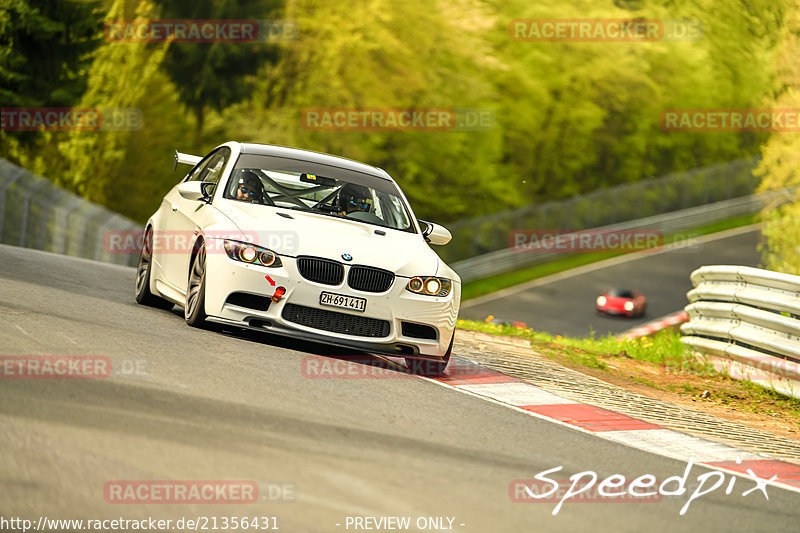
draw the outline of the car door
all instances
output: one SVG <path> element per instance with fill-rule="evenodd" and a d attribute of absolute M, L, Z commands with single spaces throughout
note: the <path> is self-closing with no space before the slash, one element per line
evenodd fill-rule
<path fill-rule="evenodd" d="M 168 205 L 164 225 L 162 265 L 164 265 L 164 275 L 169 284 L 184 294 L 187 286 L 189 263 L 191 256 L 191 247 L 197 235 L 214 219 L 213 206 L 205 201 L 194 201 L 182 197 L 175 186 L 165 198 Z M 183 181 L 198 181 L 211 184 L 208 188 L 211 198 L 231 155 L 231 148 L 221 147 L 204 158 Z"/>

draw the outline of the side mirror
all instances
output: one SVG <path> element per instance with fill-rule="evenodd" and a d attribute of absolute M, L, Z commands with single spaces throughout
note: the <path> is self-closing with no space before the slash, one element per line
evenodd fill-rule
<path fill-rule="evenodd" d="M 426 241 L 435 245 L 445 245 L 452 239 L 452 235 L 445 227 L 423 220 L 418 220 L 422 231 L 422 234 Z"/>
<path fill-rule="evenodd" d="M 210 197 L 207 192 L 206 186 L 211 184 L 196 181 L 189 181 L 178 184 L 178 193 L 184 198 L 193 201 L 199 201 L 203 200 L 206 201 L 210 199 Z"/>
<path fill-rule="evenodd" d="M 214 191 L 216 183 L 211 182 L 201 182 L 201 190 L 203 193 L 204 198 L 208 201 L 210 201 Z"/>

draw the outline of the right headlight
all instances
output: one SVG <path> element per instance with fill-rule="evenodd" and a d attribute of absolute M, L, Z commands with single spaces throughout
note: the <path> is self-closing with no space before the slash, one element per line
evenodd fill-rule
<path fill-rule="evenodd" d="M 452 289 L 452 281 L 448 279 L 431 276 L 415 276 L 409 280 L 406 289 L 412 293 L 433 296 L 443 297 L 448 295 Z"/>
<path fill-rule="evenodd" d="M 282 266 L 282 262 L 276 253 L 268 249 L 250 244 L 231 240 L 224 240 L 224 248 L 228 257 L 234 260 L 256 265 L 268 267 L 278 267 Z"/>
<path fill-rule="evenodd" d="M 599 296 L 596 300 L 597 307 L 598 306 L 603 306 L 606 304 L 607 300 L 605 296 Z"/>

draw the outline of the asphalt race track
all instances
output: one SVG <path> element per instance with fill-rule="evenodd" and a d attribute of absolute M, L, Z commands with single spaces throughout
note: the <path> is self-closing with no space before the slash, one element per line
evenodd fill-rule
<path fill-rule="evenodd" d="M 681 309 L 687 305 L 686 293 L 692 288 L 689 274 L 702 265 L 723 264 L 758 266 L 760 257 L 757 247 L 759 231 L 751 227 L 730 230 L 727 237 L 709 236 L 711 240 L 701 241 L 689 246 L 659 253 L 649 252 L 639 253 L 632 262 L 629 256 L 582 268 L 579 275 L 569 272 L 540 279 L 528 286 L 520 286 L 462 303 L 460 318 L 482 320 L 491 315 L 503 319 L 523 322 L 537 330 L 568 336 L 589 336 L 592 330 L 599 336 L 620 333 Z M 634 319 L 622 317 L 599 315 L 595 310 L 595 299 L 605 290 L 616 287 L 628 288 L 641 291 L 647 297 L 647 310 L 644 317 Z"/>
<path fill-rule="evenodd" d="M 589 469 L 604 477 L 619 473 L 630 479 L 649 473 L 661 480 L 684 473 L 685 464 L 597 438 L 449 388 L 431 380 L 416 377 L 315 379 L 305 371 L 308 361 L 330 361 L 348 354 L 322 346 L 254 333 L 197 330 L 186 326 L 180 311 L 162 311 L 136 305 L 133 298 L 134 269 L 0 245 L 0 355 L 106 355 L 114 364 L 114 373 L 106 379 L 0 379 L 0 517 L 76 519 L 142 518 L 169 519 L 220 516 L 277 516 L 279 528 L 284 533 L 355 531 L 345 526 L 347 516 L 455 517 L 451 529 L 464 532 L 583 531 L 787 531 L 796 529 L 800 494 L 770 487 L 768 501 L 758 492 L 744 496 L 716 491 L 694 501 L 685 516 L 678 515 L 687 497 L 666 497 L 656 502 L 568 503 L 553 517 L 554 503 L 511 503 L 508 483 L 562 465 L 558 480 Z M 107 482 L 123 480 L 253 480 L 264 486 L 284 488 L 281 496 L 249 504 L 107 503 L 103 492 Z M 678 294 L 685 286 L 670 288 L 662 276 L 668 265 L 647 272 Z M 585 282 L 587 289 L 614 276 Z M 562 321 L 581 321 L 582 317 L 565 315 Z M 560 308 L 550 308 L 552 317 L 561 314 Z M 642 267 L 631 262 L 628 273 Z M 695 467 L 692 479 L 704 469 Z"/>

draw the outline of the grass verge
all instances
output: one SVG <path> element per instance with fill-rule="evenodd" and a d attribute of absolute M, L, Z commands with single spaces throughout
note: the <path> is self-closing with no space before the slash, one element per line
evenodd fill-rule
<path fill-rule="evenodd" d="M 624 254 L 619 252 L 617 253 L 590 253 L 572 254 L 544 263 L 491 277 L 464 283 L 462 287 L 462 302 L 471 299 L 532 280 Z M 688 236 L 697 237 L 751 224 L 758 222 L 758 215 L 748 215 L 715 223 L 705 226 L 670 235 L 664 236 L 664 244 L 670 244 L 676 240 Z"/>
<path fill-rule="evenodd" d="M 618 339 L 611 335 L 599 338 L 571 338 L 535 331 L 530 328 L 518 328 L 482 322 L 459 320 L 457 326 L 464 329 L 498 335 L 519 336 L 529 340 L 534 351 L 563 365 L 646 395 L 709 412 L 713 414 L 795 438 L 800 437 L 800 400 L 776 392 L 751 382 L 735 380 L 714 370 L 712 366 L 699 363 L 679 341 L 680 335 L 676 328 L 664 329 L 651 336 L 634 339 Z"/>

